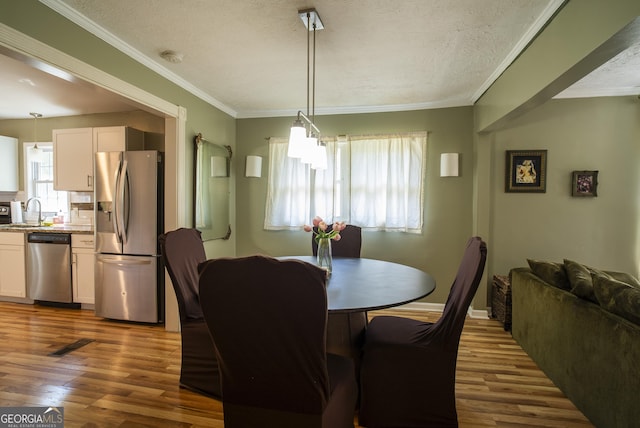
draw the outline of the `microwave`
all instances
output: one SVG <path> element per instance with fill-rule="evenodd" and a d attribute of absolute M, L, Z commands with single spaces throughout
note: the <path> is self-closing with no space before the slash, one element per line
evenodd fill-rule
<path fill-rule="evenodd" d="M 0 224 L 9 224 L 12 222 L 11 215 L 11 207 L 10 202 L 0 202 Z"/>

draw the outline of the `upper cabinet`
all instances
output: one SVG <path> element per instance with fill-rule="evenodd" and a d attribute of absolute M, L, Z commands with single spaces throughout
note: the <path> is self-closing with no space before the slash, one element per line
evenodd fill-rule
<path fill-rule="evenodd" d="M 112 127 L 82 128 L 53 130 L 54 156 L 54 189 L 72 191 L 92 191 L 94 178 L 94 154 L 98 152 L 111 151 L 144 150 L 144 132 L 124 126 L 114 126 Z"/>
<path fill-rule="evenodd" d="M 0 171 L 3 171 L 0 175 L 0 192 L 18 192 L 18 139 L 12 137 L 0 136 Z"/>
<path fill-rule="evenodd" d="M 93 139 L 93 128 L 77 128 L 73 129 L 67 129 L 53 130 L 54 168 L 54 190 L 79 191 L 92 191 L 94 178 L 93 173 L 94 154 L 95 150 Z"/>
<path fill-rule="evenodd" d="M 122 126 L 115 126 L 113 127 L 105 127 L 93 128 L 93 139 L 96 145 L 96 152 L 144 150 L 144 132 L 133 128 Z"/>

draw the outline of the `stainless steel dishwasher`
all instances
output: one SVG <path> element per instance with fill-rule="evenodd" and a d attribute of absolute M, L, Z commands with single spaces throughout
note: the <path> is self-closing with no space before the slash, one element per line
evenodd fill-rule
<path fill-rule="evenodd" d="M 36 301 L 64 303 L 72 303 L 71 250 L 71 235 L 66 233 L 31 232 L 27 234 L 27 282 L 29 297 Z"/>

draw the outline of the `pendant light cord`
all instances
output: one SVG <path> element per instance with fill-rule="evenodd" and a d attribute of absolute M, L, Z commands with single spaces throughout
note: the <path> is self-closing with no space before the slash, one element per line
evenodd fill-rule
<path fill-rule="evenodd" d="M 312 110 L 311 115 L 312 121 L 315 125 L 315 82 L 316 60 L 316 24 L 314 20 L 313 27 L 313 64 L 312 68 L 313 72 L 312 81 Z"/>
<path fill-rule="evenodd" d="M 38 150 L 39 150 L 37 143 L 37 119 L 43 116 L 41 115 L 43 114 L 33 112 L 29 114 L 34 118 L 34 144 L 33 149 L 37 151 Z"/>
<path fill-rule="evenodd" d="M 307 31 L 307 90 L 307 100 L 306 113 L 309 118 L 310 111 L 310 95 L 309 97 L 310 91 L 310 38 L 309 31 Z M 307 29 L 310 28 L 310 19 L 311 15 L 310 12 L 307 12 Z"/>
<path fill-rule="evenodd" d="M 311 122 L 315 125 L 315 79 L 316 57 L 316 31 L 317 25 L 315 21 L 311 24 L 311 13 L 307 11 L 307 92 L 307 108 L 306 112 L 307 116 L 311 118 Z M 308 30 L 312 27 L 313 37 L 312 42 L 310 36 L 311 31 Z M 309 129 L 309 134 L 311 134 L 311 129 Z M 311 44 L 312 46 L 312 53 L 311 50 Z"/>

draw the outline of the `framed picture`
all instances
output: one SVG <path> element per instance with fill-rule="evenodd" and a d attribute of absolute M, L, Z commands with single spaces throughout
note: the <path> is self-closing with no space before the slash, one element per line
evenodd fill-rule
<path fill-rule="evenodd" d="M 597 197 L 598 171 L 573 171 L 572 176 L 572 196 L 577 197 Z"/>
<path fill-rule="evenodd" d="M 546 172 L 547 150 L 506 150 L 505 192 L 546 193 Z"/>

